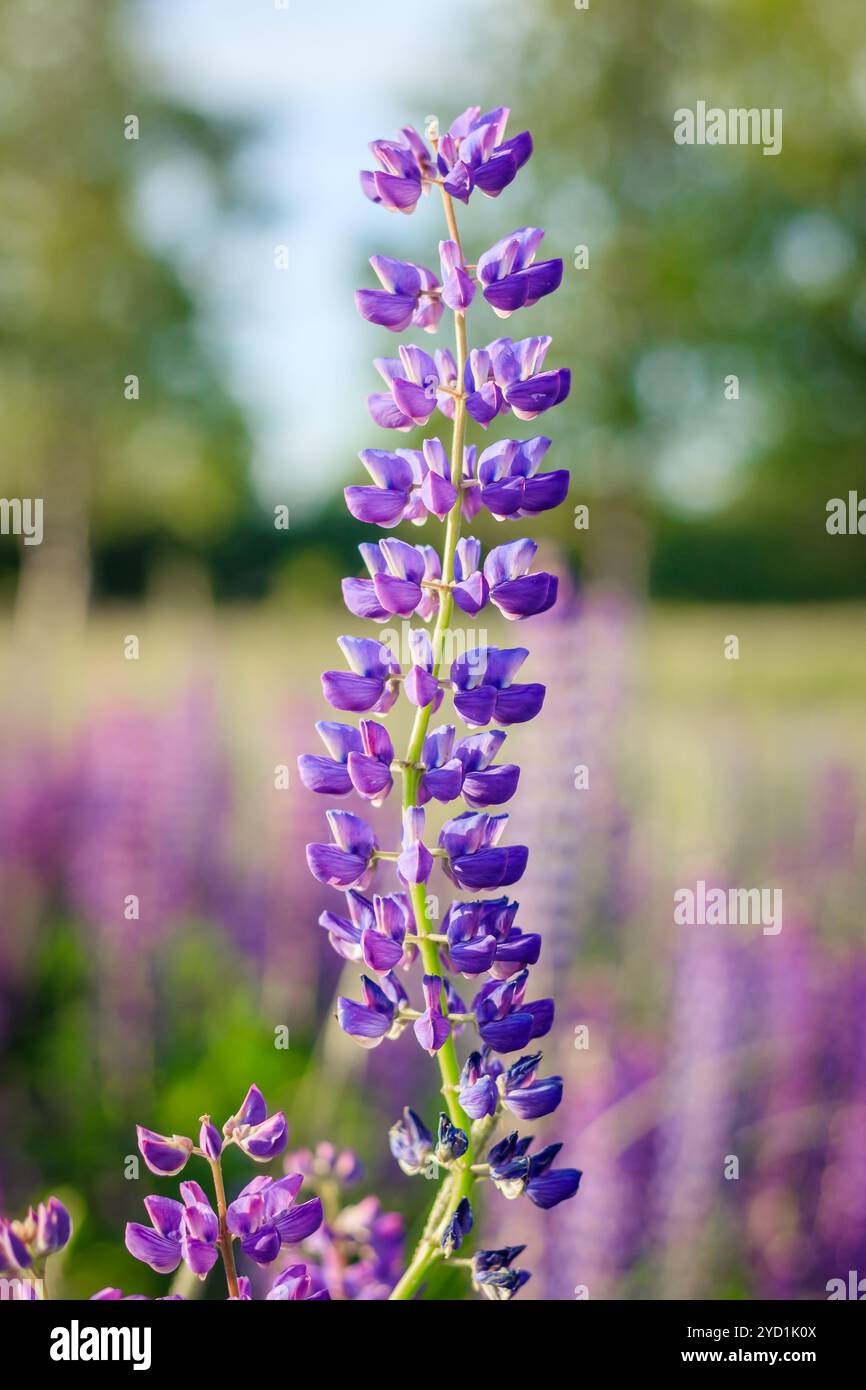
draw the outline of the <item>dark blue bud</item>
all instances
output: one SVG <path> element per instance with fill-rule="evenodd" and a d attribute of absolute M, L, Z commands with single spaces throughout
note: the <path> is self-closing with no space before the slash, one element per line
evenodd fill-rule
<path fill-rule="evenodd" d="M 484 1250 L 476 1252 L 472 1259 L 473 1271 L 476 1278 L 480 1275 L 497 1270 L 509 1268 L 515 1258 L 525 1250 L 525 1244 L 513 1247 L 506 1247 L 495 1250 Z"/>
<path fill-rule="evenodd" d="M 452 1124 L 447 1114 L 440 1113 L 439 1124 L 435 1157 L 440 1163 L 447 1164 L 461 1157 L 467 1151 L 469 1142 L 466 1133 Z"/>
<path fill-rule="evenodd" d="M 488 1299 L 499 1301 L 507 1301 L 514 1297 L 531 1277 L 528 1270 L 501 1269 L 477 1275 L 475 1281 L 477 1286 Z"/>
<path fill-rule="evenodd" d="M 464 1196 L 446 1226 L 440 1243 L 446 1257 L 450 1256 L 459 1249 L 466 1235 L 471 1231 L 473 1224 L 473 1218 L 470 1203 Z"/>

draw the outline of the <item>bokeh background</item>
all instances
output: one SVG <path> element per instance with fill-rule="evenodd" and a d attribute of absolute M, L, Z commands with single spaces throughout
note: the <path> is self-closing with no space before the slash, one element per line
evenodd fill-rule
<path fill-rule="evenodd" d="M 536 528 L 565 584 L 558 610 L 529 626 L 534 677 L 550 687 L 543 719 L 511 736 L 524 771 L 513 819 L 533 850 L 521 897 L 523 925 L 546 936 L 538 978 L 558 1000 L 545 1062 L 566 1077 L 566 1101 L 548 1126 L 586 1176 L 577 1199 L 549 1214 L 490 1195 L 481 1218 L 485 1239 L 528 1242 L 529 1298 L 733 1298 L 826 1297 L 826 1280 L 866 1271 L 866 943 L 863 930 L 866 665 L 866 540 L 826 534 L 826 502 L 865 485 L 866 15 L 846 0 L 624 0 L 579 11 L 567 0 L 302 5 L 262 0 L 0 0 L 0 495 L 45 498 L 45 542 L 36 548 L 0 536 L 0 1135 L 0 1209 L 10 1213 L 55 1190 L 77 1221 L 54 1291 L 81 1298 L 107 1283 L 155 1294 L 164 1282 L 126 1255 L 121 1231 L 155 1181 L 124 1178 L 135 1123 L 185 1133 L 204 1109 L 224 1119 L 253 1080 L 288 1114 L 293 1148 L 326 1138 L 355 1149 L 367 1170 L 345 1202 L 373 1193 L 416 1234 L 430 1189 L 398 1174 L 384 1137 L 403 1102 L 435 1117 L 432 1069 L 410 1038 L 365 1054 L 334 1027 L 334 995 L 350 987 L 315 920 L 329 898 L 307 875 L 302 850 L 322 821 L 293 771 L 323 710 L 316 673 L 334 660 L 340 575 L 355 572 L 362 530 L 343 510 L 341 486 L 359 476 L 357 449 L 389 443 L 366 416 L 372 356 L 394 343 L 356 318 L 351 296 L 375 251 L 433 264 L 441 228 L 432 200 L 411 219 L 389 218 L 359 195 L 367 141 L 435 112 L 445 124 L 469 103 L 512 106 L 511 130 L 532 129 L 537 153 L 499 201 L 474 200 L 460 223 L 475 253 L 513 227 L 538 223 L 567 268 L 561 293 L 525 314 L 514 332 L 552 331 L 556 363 L 572 367 L 573 394 L 550 422 L 556 465 L 572 469 L 570 504 Z M 674 926 L 673 892 L 695 882 L 783 888 L 784 930 Z M 783 151 L 675 146 L 672 112 L 702 99 L 711 105 L 783 108 Z M 484 305 L 470 323 L 476 344 L 500 331 Z M 440 1273 L 433 1295 L 461 1297 L 463 1285 Z M 140 920 L 123 917 L 129 893 L 141 897 Z M 290 508 L 289 531 L 274 528 L 274 506 Z M 589 506 L 589 529 L 573 527 L 576 505 Z M 727 636 L 739 637 L 739 661 L 724 659 Z M 589 789 L 575 789 L 576 765 L 589 767 Z"/>

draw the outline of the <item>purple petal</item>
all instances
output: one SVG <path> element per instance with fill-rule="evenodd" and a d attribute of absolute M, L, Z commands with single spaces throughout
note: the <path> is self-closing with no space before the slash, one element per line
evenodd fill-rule
<path fill-rule="evenodd" d="M 344 494 L 348 510 L 356 519 L 368 523 L 385 527 L 397 525 L 402 520 L 409 493 L 368 486 L 351 486 L 344 489 Z"/>
<path fill-rule="evenodd" d="M 420 1046 L 432 1056 L 444 1045 L 450 1033 L 450 1024 L 441 1013 L 429 1009 L 413 1023 L 413 1030 Z"/>
<path fill-rule="evenodd" d="M 308 1201 L 292 1207 L 287 1213 L 276 1217 L 275 1224 L 283 1245 L 299 1242 L 309 1237 L 321 1226 L 323 1219 L 322 1201 L 316 1197 Z"/>
<path fill-rule="evenodd" d="M 379 1011 L 360 1004 L 344 997 L 339 997 L 337 1003 L 337 1014 L 340 1027 L 363 1046 L 368 1047 L 376 1046 L 391 1028 L 391 1018 Z"/>
<path fill-rule="evenodd" d="M 332 844 L 307 844 L 306 851 L 307 862 L 313 876 L 320 882 L 329 886 L 346 889 L 362 885 L 368 873 L 368 860 L 358 855 L 345 852 Z"/>
<path fill-rule="evenodd" d="M 127 1223 L 125 1233 L 126 1248 L 133 1257 L 145 1263 L 158 1272 L 164 1274 L 172 1273 L 179 1265 L 181 1261 L 180 1243 L 178 1239 L 170 1239 L 138 1223 Z"/>
<path fill-rule="evenodd" d="M 521 1011 L 515 1011 L 504 1018 L 491 1020 L 484 1022 L 479 1021 L 479 1033 L 484 1043 L 494 1051 L 505 1053 L 522 1049 L 526 1046 L 532 1036 L 533 1018 L 531 1014 Z"/>
<path fill-rule="evenodd" d="M 506 725 L 528 721 L 537 715 L 542 707 L 545 695 L 545 686 L 538 684 L 515 685 L 495 692 L 494 712 L 497 721 Z"/>
<path fill-rule="evenodd" d="M 351 784 L 358 793 L 367 800 L 376 801 L 383 799 L 390 791 L 393 785 L 393 779 L 389 765 L 376 758 L 360 753 L 354 752 L 349 754 L 348 765 L 348 774 Z"/>
<path fill-rule="evenodd" d="M 516 765 L 505 764 L 466 774 L 461 791 L 468 805 L 474 808 L 503 804 L 515 794 L 521 769 Z"/>
<path fill-rule="evenodd" d="M 333 708 L 354 712 L 365 712 L 373 709 L 384 692 L 384 680 L 371 676 L 362 676 L 342 671 L 325 671 L 320 678 L 324 695 Z"/>
<path fill-rule="evenodd" d="M 309 790 L 319 793 L 337 796 L 350 794 L 352 790 L 352 781 L 346 766 L 329 758 L 305 754 L 298 757 L 299 772 L 304 786 Z"/>

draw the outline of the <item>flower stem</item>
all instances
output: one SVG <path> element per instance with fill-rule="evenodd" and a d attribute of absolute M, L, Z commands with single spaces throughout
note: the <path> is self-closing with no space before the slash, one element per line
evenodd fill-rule
<path fill-rule="evenodd" d="M 226 1199 L 220 1159 L 208 1158 L 213 1178 L 219 1223 L 219 1233 L 217 1243 L 221 1256 L 225 1272 L 229 1296 L 236 1299 L 239 1295 L 238 1282 L 233 1251 L 233 1238 L 227 1227 L 226 1218 Z"/>
<path fill-rule="evenodd" d="M 442 1182 L 423 1234 L 404 1273 L 389 1297 L 393 1300 L 408 1300 L 414 1295 L 432 1264 L 443 1255 L 436 1238 L 476 1179 L 471 1171 L 472 1155 L 471 1145 L 458 1166 Z M 461 491 L 466 423 L 465 396 L 455 395 L 451 455 L 451 482 L 458 495 L 447 517 L 442 564 L 442 586 L 450 585 L 454 578 L 454 560 L 461 524 Z M 457 1098 L 460 1070 L 452 1032 L 436 1054 L 445 1103 L 451 1122 L 469 1135 L 471 1124 Z M 417 804 L 421 752 L 431 718 L 430 704 L 417 709 L 402 772 L 404 809 Z M 443 975 L 438 941 L 433 940 L 423 883 L 409 888 L 418 939 L 418 946 L 426 975 Z M 434 678 L 439 680 L 453 607 L 453 593 L 443 586 L 436 624 L 431 638 Z M 467 356 L 466 315 L 455 311 L 455 329 L 457 380 L 461 393 Z M 445 190 L 441 190 L 450 237 L 460 246 L 452 200 Z M 447 1011 L 443 989 L 441 1007 Z"/>

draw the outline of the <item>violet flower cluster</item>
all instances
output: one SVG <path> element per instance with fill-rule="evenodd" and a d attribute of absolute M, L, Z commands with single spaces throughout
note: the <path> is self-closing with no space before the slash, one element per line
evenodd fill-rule
<path fill-rule="evenodd" d="M 357 307 L 364 319 L 398 333 L 414 328 L 435 335 L 446 308 L 454 316 L 455 352 L 401 343 L 395 356 L 374 360 L 385 389 L 369 395 L 368 409 L 375 424 L 401 433 L 432 425 L 420 448 L 366 449 L 360 455 L 370 481 L 344 492 L 352 516 L 389 531 L 407 521 L 434 532 L 422 545 L 391 535 L 359 546 L 366 573 L 343 580 L 344 603 L 354 617 L 380 624 L 399 618 L 410 625 L 400 659 L 376 637 L 349 635 L 337 639 L 347 666 L 322 674 L 323 695 L 336 712 L 363 716 L 357 724 L 328 719 L 316 725 L 324 750 L 298 760 L 305 787 L 334 800 L 354 794 L 378 808 L 401 783 L 402 839 L 398 849 L 383 849 L 369 819 L 334 805 L 325 811 L 331 838 L 307 847 L 309 869 L 319 882 L 343 892 L 343 902 L 319 918 L 337 954 L 361 966 L 360 998 L 339 998 L 338 1023 L 364 1048 L 374 1047 L 411 1029 L 419 1045 L 438 1061 L 444 1104 L 435 1136 L 409 1107 L 390 1132 L 391 1149 L 404 1172 L 443 1176 L 424 1234 L 392 1298 L 412 1298 L 437 1259 L 453 1260 L 473 1228 L 470 1194 L 478 1181 L 488 1180 L 509 1199 L 525 1195 L 540 1208 L 552 1208 L 578 1191 L 580 1171 L 556 1166 L 558 1143 L 532 1151 L 533 1138 L 515 1128 L 493 1143 L 497 1122 L 533 1123 L 559 1106 L 562 1079 L 544 1075 L 535 1045 L 553 1026 L 553 1000 L 531 998 L 528 969 L 538 960 L 541 940 L 518 924 L 518 904 L 501 892 L 519 881 L 527 865 L 528 847 L 508 842 L 506 805 L 518 788 L 519 768 L 501 756 L 509 727 L 535 718 L 544 703 L 544 686 L 521 679 L 528 648 L 475 647 L 447 661 L 454 607 L 473 617 L 491 603 L 507 621 L 522 621 L 551 608 L 557 598 L 557 577 L 536 568 L 536 542 L 524 535 L 488 549 L 460 528 L 485 511 L 498 521 L 522 521 L 563 502 L 570 482 L 567 470 L 541 471 L 549 438 L 503 439 L 480 451 L 465 439 L 469 420 L 486 430 L 500 414 L 530 422 L 565 399 L 571 382 L 568 369 L 547 366 L 549 337 L 497 338 L 469 350 L 465 314 L 479 298 L 503 319 L 558 289 L 563 261 L 539 258 L 543 229 L 520 226 L 470 262 L 464 254 L 453 202 L 500 195 L 533 152 L 528 132 L 505 138 L 509 110 L 470 107 L 441 135 L 432 117 L 423 138 L 411 127 L 370 147 L 379 168 L 361 174 L 363 193 L 386 210 L 411 213 L 436 184 L 442 199 L 448 235 L 439 243 L 438 269 L 377 255 L 370 261 L 379 286 L 357 291 Z M 513 1264 L 523 1247 L 509 1247 L 464 1258 L 475 1288 L 494 1299 L 510 1299 L 530 1276 Z M 437 862 L 456 888 L 472 896 L 453 902 L 437 929 L 425 893 Z M 401 758 L 383 720 L 402 696 L 414 716 L 408 749 Z M 430 802 L 448 805 L 461 799 L 466 807 L 449 816 L 433 841 L 426 824 Z M 376 881 L 383 863 L 394 867 L 397 885 L 380 892 Z M 475 1035 L 461 1065 L 454 1038 L 468 1027 Z M 450 696 L 454 722 L 430 723 Z M 450 451 L 440 439 L 436 413 L 451 426 Z M 418 960 L 421 974 L 410 997 L 407 975 Z M 473 990 L 468 1005 L 461 996 L 460 976 Z"/>
<path fill-rule="evenodd" d="M 3 1282 L 3 1296 L 14 1301 L 38 1301 L 45 1297 L 46 1267 L 48 1258 L 68 1245 L 72 1230 L 71 1216 L 63 1203 L 56 1196 L 50 1196 L 47 1201 L 39 1203 L 35 1210 L 31 1206 L 23 1219 L 13 1220 L 0 1216 L 0 1278 Z"/>
<path fill-rule="evenodd" d="M 162 1178 L 180 1175 L 193 1155 L 203 1158 L 210 1167 L 216 1206 L 198 1182 L 190 1178 L 179 1184 L 179 1200 L 154 1194 L 143 1199 L 149 1223 L 128 1222 L 125 1243 L 131 1255 L 163 1274 L 173 1274 L 181 1264 L 202 1281 L 221 1258 L 230 1300 L 252 1299 L 250 1276 L 238 1276 L 235 1261 L 235 1244 L 254 1266 L 272 1266 L 286 1248 L 299 1244 L 319 1229 L 324 1216 L 320 1197 L 301 1202 L 296 1201 L 305 1178 L 302 1172 L 287 1172 L 283 1177 L 255 1176 L 231 1203 L 227 1203 L 221 1163 L 225 1149 L 234 1145 L 256 1163 L 266 1163 L 286 1149 L 287 1125 L 282 1111 L 269 1116 L 263 1095 L 254 1084 L 249 1089 L 238 1111 L 225 1122 L 220 1133 L 207 1114 L 201 1117 L 197 1144 L 186 1136 L 164 1136 L 139 1126 L 137 1132 L 139 1150 L 149 1170 Z M 312 1276 L 303 1263 L 282 1266 L 265 1298 L 275 1301 L 328 1300 L 328 1289 L 314 1286 Z M 101 1299 L 125 1297 L 119 1289 L 105 1289 L 93 1297 Z"/>

